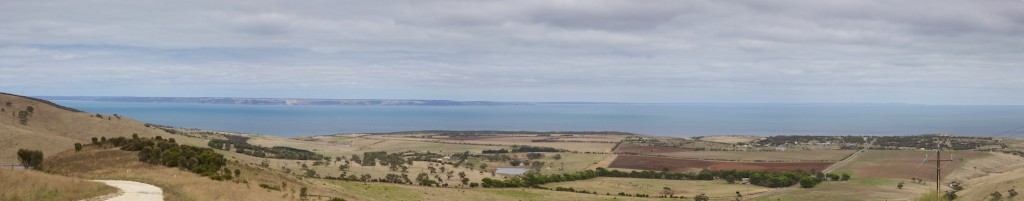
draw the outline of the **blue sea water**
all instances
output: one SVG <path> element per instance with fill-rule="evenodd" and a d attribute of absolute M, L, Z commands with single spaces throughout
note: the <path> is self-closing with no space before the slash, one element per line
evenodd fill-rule
<path fill-rule="evenodd" d="M 85 101 L 53 101 L 59 104 L 94 113 L 117 114 L 151 123 L 174 126 L 290 137 L 294 136 L 422 130 L 495 130 L 558 131 L 618 131 L 671 136 L 730 135 L 901 135 L 947 133 L 958 135 L 1001 136 L 1024 136 L 1024 106 L 947 106 L 892 104 L 548 104 L 501 106 L 267 106 L 243 105 L 97 102 Z"/>

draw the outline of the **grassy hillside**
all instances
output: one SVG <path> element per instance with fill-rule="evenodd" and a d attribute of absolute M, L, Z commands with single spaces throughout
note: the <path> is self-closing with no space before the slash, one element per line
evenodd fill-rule
<path fill-rule="evenodd" d="M 35 201 L 80 200 L 109 194 L 117 192 L 117 189 L 103 184 L 82 179 L 55 175 L 51 175 L 35 171 L 23 170 L 0 170 L 0 200 L 11 201 Z"/>
<path fill-rule="evenodd" d="M 232 170 L 239 169 L 240 176 L 228 181 L 216 181 L 200 175 L 175 168 L 151 165 L 139 161 L 137 152 L 126 151 L 88 146 L 78 153 L 72 150 L 56 154 L 48 159 L 44 165 L 46 172 L 83 178 L 94 179 L 111 179 L 136 181 L 155 185 L 162 188 L 167 200 L 294 200 L 298 199 L 300 187 L 313 185 L 307 182 L 285 175 L 252 167 L 230 162 L 227 168 Z M 309 188 L 312 194 L 340 196 L 340 194 L 328 192 L 314 186 Z M 259 184 L 264 184 L 281 187 L 281 190 L 272 190 L 261 188 Z"/>
<path fill-rule="evenodd" d="M 14 164 L 18 162 L 15 154 L 18 149 L 23 148 L 40 150 L 49 155 L 72 148 L 74 143 L 78 142 L 86 144 L 94 137 L 102 136 L 111 137 L 123 136 L 128 137 L 135 133 L 142 137 L 149 137 L 161 135 L 165 137 L 176 137 L 159 129 L 146 127 L 144 123 L 124 117 L 115 116 L 111 114 L 91 114 L 64 107 L 45 101 L 32 98 L 0 93 L 0 117 L 0 164 Z M 179 143 L 200 145 L 206 142 L 199 140 L 178 138 Z"/>

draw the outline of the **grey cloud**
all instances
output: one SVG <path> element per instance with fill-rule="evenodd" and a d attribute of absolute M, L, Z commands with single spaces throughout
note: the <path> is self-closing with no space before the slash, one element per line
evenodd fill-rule
<path fill-rule="evenodd" d="M 1024 89 L 1024 37 L 1024 2 L 1012 0 L 868 1 L 508 1 L 317 1 L 300 3 L 289 1 L 187 1 L 170 3 L 100 0 L 41 2 L 34 1 L 0 2 L 0 89 L 30 89 L 46 96 L 73 93 L 146 93 L 143 87 L 159 88 L 171 95 L 185 95 L 199 87 L 247 96 L 273 96 L 285 94 L 315 98 L 317 90 L 395 97 L 411 94 L 431 98 L 483 98 L 555 100 L 605 100 L 653 102 L 730 102 L 734 99 L 769 102 L 803 101 L 892 102 L 962 103 L 1024 103 L 1024 96 L 1014 92 Z M 971 101 L 968 96 L 990 97 Z M 508 94 L 496 95 L 492 92 L 507 90 Z"/>

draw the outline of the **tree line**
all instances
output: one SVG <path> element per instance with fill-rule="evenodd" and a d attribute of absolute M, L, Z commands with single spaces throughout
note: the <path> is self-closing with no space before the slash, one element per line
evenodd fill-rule
<path fill-rule="evenodd" d="M 522 176 L 504 180 L 486 178 L 482 180 L 482 186 L 486 188 L 519 187 L 538 187 L 542 184 L 557 182 L 562 182 L 591 179 L 598 177 L 614 177 L 660 179 L 677 180 L 708 180 L 723 179 L 730 183 L 735 183 L 743 178 L 749 178 L 750 184 L 773 188 L 793 186 L 802 180 L 808 180 L 800 185 L 809 189 L 821 181 L 834 180 L 848 180 L 850 175 L 845 173 L 841 176 L 833 174 L 827 175 L 813 171 L 796 170 L 783 172 L 773 172 L 754 170 L 705 170 L 697 173 L 687 172 L 650 171 L 652 170 L 626 172 L 618 170 L 610 170 L 600 167 L 595 170 L 588 170 L 572 173 L 543 175 L 538 173 L 528 173 Z"/>
<path fill-rule="evenodd" d="M 212 139 L 207 143 L 210 147 L 227 151 L 234 149 L 236 153 L 244 154 L 257 157 L 266 158 L 288 159 L 295 160 L 321 160 L 325 158 L 324 156 L 307 150 L 299 149 L 288 147 L 276 146 L 268 148 L 262 146 L 249 144 L 243 140 L 241 141 L 235 140 Z"/>
<path fill-rule="evenodd" d="M 492 150 L 490 149 L 486 150 L 482 150 L 482 154 L 500 154 L 504 153 L 527 152 L 567 152 L 567 150 L 554 148 L 550 147 L 525 146 L 520 146 L 516 145 L 518 146 L 513 146 L 511 150 L 505 149 L 504 148 L 496 150 Z"/>
<path fill-rule="evenodd" d="M 102 146 L 111 145 L 127 151 L 138 151 L 139 161 L 155 165 L 161 165 L 169 167 L 177 167 L 181 169 L 190 171 L 215 180 L 232 179 L 232 171 L 224 167 L 227 161 L 223 155 L 216 153 L 213 149 L 177 144 L 173 138 L 167 139 L 163 139 L 160 135 L 153 138 L 141 138 L 133 134 L 132 138 L 120 137 L 107 139 L 103 137 L 104 140 L 100 141 L 94 139 L 92 144 Z M 239 171 L 235 170 L 235 176 L 238 176 Z"/>

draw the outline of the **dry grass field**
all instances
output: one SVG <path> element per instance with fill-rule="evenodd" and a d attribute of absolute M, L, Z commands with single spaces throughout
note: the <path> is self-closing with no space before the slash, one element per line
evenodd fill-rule
<path fill-rule="evenodd" d="M 771 195 L 758 197 L 753 200 L 764 201 L 797 201 L 814 200 L 847 201 L 880 201 L 911 200 L 926 192 L 934 187 L 934 183 L 928 183 L 922 184 L 906 182 L 903 189 L 896 188 L 900 180 L 894 179 L 854 178 L 849 181 L 839 182 L 824 182 L 811 189 L 798 188 L 788 189 L 780 193 Z"/>
<path fill-rule="evenodd" d="M 546 153 L 544 158 L 538 160 L 546 163 L 545 168 L 542 169 L 541 173 L 545 174 L 562 173 L 569 173 L 581 171 L 583 170 L 596 168 L 595 164 L 606 158 L 609 154 L 588 154 L 566 153 Z M 563 157 L 558 160 L 552 158 L 555 154 L 559 154 Z"/>
<path fill-rule="evenodd" d="M 114 193 L 118 191 L 116 188 L 100 183 L 78 178 L 47 174 L 42 172 L 26 170 L 0 170 L 0 200 L 7 201 L 52 201 L 75 200 L 81 200 Z"/>
<path fill-rule="evenodd" d="M 770 188 L 753 185 L 735 184 L 729 184 L 723 181 L 666 180 L 631 178 L 611 178 L 602 177 L 593 179 L 580 181 L 550 183 L 542 186 L 552 188 L 559 187 L 568 188 L 570 187 L 576 190 L 585 190 L 604 194 L 609 193 L 613 195 L 622 192 L 629 194 L 633 194 L 640 193 L 655 196 L 662 195 L 663 188 L 667 187 L 671 188 L 674 195 L 680 195 L 688 197 L 692 197 L 698 194 L 703 193 L 710 197 L 734 197 L 737 191 L 744 195 L 766 191 Z"/>
<path fill-rule="evenodd" d="M 497 189 L 484 189 L 480 188 L 472 189 L 442 188 L 380 183 L 368 183 L 330 180 L 332 181 L 322 181 L 326 187 L 339 190 L 352 195 L 349 200 L 381 201 L 402 200 L 441 201 L 466 200 L 511 201 L 536 201 L 559 200 L 598 201 L 603 200 L 610 201 L 614 200 L 623 201 L 679 200 L 677 199 L 639 198 L 587 194 L 538 189 L 519 188 Z"/>
<path fill-rule="evenodd" d="M 163 189 L 166 200 L 298 200 L 297 189 L 302 186 L 310 186 L 313 193 L 337 196 L 343 195 L 292 177 L 229 162 L 229 168 L 243 170 L 240 178 L 235 181 L 217 181 L 189 172 L 178 169 L 151 165 L 139 162 L 136 152 L 123 151 L 116 149 L 103 149 L 90 147 L 80 152 L 69 151 L 60 153 L 48 159 L 44 164 L 46 172 L 82 178 L 94 179 L 129 180 L 155 185 Z M 258 187 L 262 183 L 276 185 L 287 184 L 285 191 L 272 191 Z"/>
<path fill-rule="evenodd" d="M 923 160 L 926 155 L 934 158 L 934 151 L 898 150 L 868 150 L 859 157 L 846 165 L 837 169 L 840 172 L 849 172 L 855 177 L 883 178 L 908 180 L 913 177 L 934 181 L 935 172 L 933 163 L 922 165 Z M 945 152 L 943 159 L 948 159 L 949 154 L 953 154 L 957 161 L 950 163 L 943 169 L 942 176 L 949 175 L 952 170 L 959 168 L 966 163 L 963 161 L 969 161 L 974 159 L 991 155 L 990 153 L 984 152 Z"/>
<path fill-rule="evenodd" d="M 728 170 L 732 169 L 739 170 L 758 170 L 778 172 L 783 171 L 798 170 L 823 170 L 833 163 L 758 163 L 736 162 L 724 162 L 671 158 L 647 156 L 629 155 L 620 155 L 608 166 L 612 168 L 660 171 L 667 167 L 670 171 L 690 172 L 694 172 L 706 169 L 715 170 Z"/>
<path fill-rule="evenodd" d="M 989 153 L 989 156 L 966 160 L 965 164 L 948 175 L 945 179 L 953 181 L 959 181 L 965 184 L 966 189 L 958 194 L 966 200 L 981 200 L 990 194 L 995 191 L 999 191 L 1006 196 L 1009 189 L 1014 189 L 1019 192 L 1024 190 L 1024 157 L 1000 153 Z"/>
<path fill-rule="evenodd" d="M 933 163 L 922 165 L 922 160 L 926 154 L 933 156 L 935 151 L 925 151 L 903 150 L 898 151 L 880 150 L 868 150 L 865 154 L 843 167 L 838 168 L 837 172 L 850 172 L 854 178 L 849 182 L 826 182 L 812 189 L 796 189 L 766 198 L 758 198 L 762 200 L 805 200 L 827 197 L 831 200 L 910 200 L 934 188 L 934 176 L 935 172 Z M 951 153 L 957 158 L 963 158 L 944 166 L 943 172 L 944 183 L 951 181 L 959 181 L 966 184 L 966 189 L 958 193 L 962 200 L 982 200 L 994 190 L 1000 190 L 1004 193 L 1014 186 L 1024 186 L 1024 158 L 1007 154 L 982 152 L 943 152 Z M 928 182 L 921 184 L 909 182 L 911 177 L 924 178 Z M 901 181 L 905 181 L 905 188 L 901 190 L 895 187 Z M 943 190 L 949 190 L 948 187 L 943 186 Z"/>
<path fill-rule="evenodd" d="M 811 161 L 838 161 L 847 157 L 856 150 L 797 150 L 795 151 L 692 151 L 674 152 L 658 153 L 657 155 L 705 160 L 714 160 L 737 161 L 747 162 L 768 161 L 788 161 L 792 162 Z"/>
<path fill-rule="evenodd" d="M 615 153 L 624 153 L 647 154 L 655 154 L 677 152 L 693 151 L 696 149 L 688 148 L 671 147 L 661 146 L 648 146 L 636 144 L 622 144 L 616 148 Z"/>

